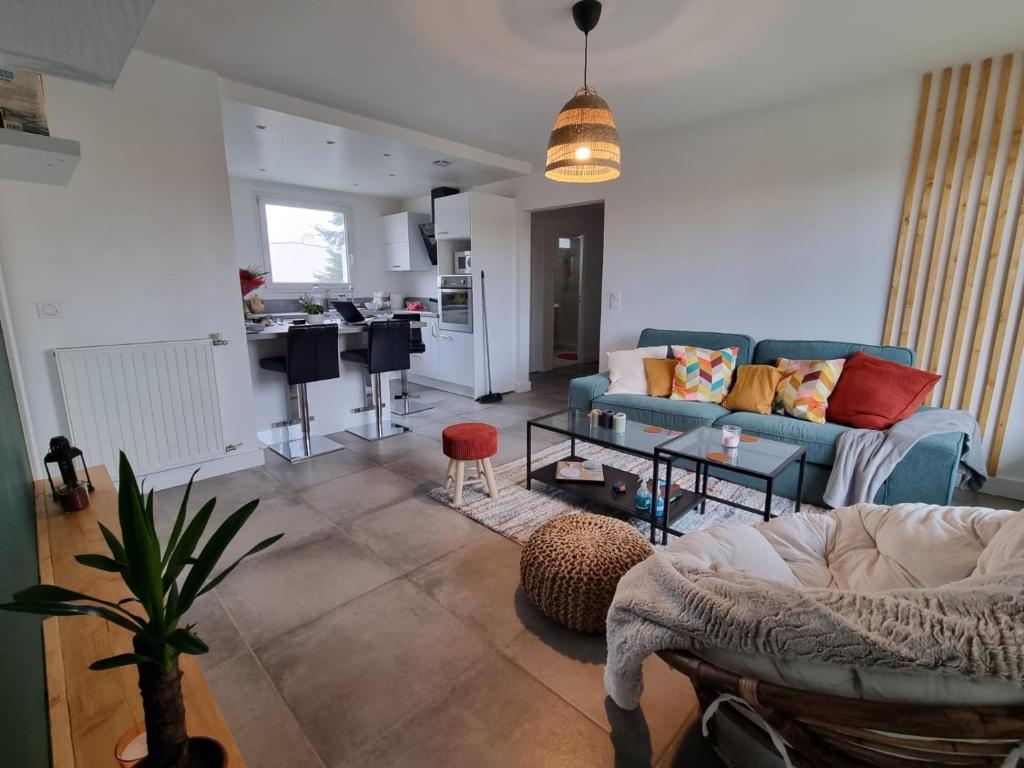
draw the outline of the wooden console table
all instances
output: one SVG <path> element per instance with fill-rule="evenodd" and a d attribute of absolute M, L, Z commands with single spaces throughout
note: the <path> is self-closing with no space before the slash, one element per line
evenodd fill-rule
<path fill-rule="evenodd" d="M 52 764 L 53 768 L 103 768 L 116 766 L 114 747 L 121 734 L 144 719 L 135 666 L 102 671 L 90 671 L 87 666 L 95 660 L 132 650 L 130 633 L 95 617 L 55 617 L 43 622 Z M 73 559 L 77 553 L 109 553 L 96 523 L 100 522 L 119 534 L 116 491 L 104 466 L 89 468 L 95 487 L 88 509 L 65 515 L 50 497 L 48 483 L 39 480 L 35 485 L 40 580 L 113 601 L 129 596 L 118 574 L 107 573 L 82 566 Z M 228 752 L 230 768 L 244 768 L 245 763 L 208 684 L 193 656 L 181 655 L 180 662 L 189 736 L 210 736 L 220 741 Z"/>

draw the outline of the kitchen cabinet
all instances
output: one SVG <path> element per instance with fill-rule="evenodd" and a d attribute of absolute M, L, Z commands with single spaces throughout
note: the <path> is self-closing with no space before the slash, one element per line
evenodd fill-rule
<path fill-rule="evenodd" d="M 473 388 L 475 376 L 474 355 L 474 334 L 440 330 L 438 334 L 438 371 L 435 378 L 452 383 Z"/>
<path fill-rule="evenodd" d="M 425 348 L 425 352 L 410 355 L 410 372 L 417 375 L 434 379 L 439 379 L 439 340 L 438 317 L 420 317 L 426 325 L 422 330 L 421 334 Z"/>
<path fill-rule="evenodd" d="M 434 202 L 435 230 L 435 236 L 438 240 L 471 239 L 471 193 L 467 192 L 439 198 Z"/>
<path fill-rule="evenodd" d="M 435 268 L 430 261 L 418 226 L 429 221 L 429 215 L 404 212 L 382 217 L 382 222 L 384 233 L 384 270 L 389 271 L 427 271 Z"/>

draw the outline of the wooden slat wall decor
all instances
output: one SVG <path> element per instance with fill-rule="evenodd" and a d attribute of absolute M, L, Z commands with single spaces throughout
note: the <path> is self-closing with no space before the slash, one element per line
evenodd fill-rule
<path fill-rule="evenodd" d="M 996 473 L 1021 365 L 1024 325 L 1022 250 L 1024 246 L 1024 153 L 1020 150 L 1024 125 L 1024 52 L 926 74 L 922 80 L 916 126 L 890 286 L 882 342 L 913 347 L 918 365 L 944 376 L 933 396 L 933 404 L 967 410 L 978 418 L 989 449 L 989 472 Z"/>

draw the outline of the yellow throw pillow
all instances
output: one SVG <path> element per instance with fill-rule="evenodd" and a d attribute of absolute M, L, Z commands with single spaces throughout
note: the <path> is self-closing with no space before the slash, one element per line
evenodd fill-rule
<path fill-rule="evenodd" d="M 771 413 L 776 390 L 783 374 L 778 368 L 770 365 L 744 365 L 737 368 L 736 381 L 723 403 L 724 408 L 734 411 L 747 411 L 766 415 Z"/>
<path fill-rule="evenodd" d="M 671 399 L 713 403 L 721 403 L 728 392 L 732 383 L 732 377 L 739 351 L 738 347 L 713 350 L 696 347 L 672 345 L 672 352 L 679 364 L 675 370 L 672 388 Z"/>
<path fill-rule="evenodd" d="M 671 394 L 673 377 L 678 362 L 672 358 L 644 358 L 643 362 L 648 384 L 648 395 L 656 397 L 667 397 Z"/>
<path fill-rule="evenodd" d="M 846 359 L 820 360 L 791 360 L 784 358 L 779 358 L 776 366 L 783 375 L 777 387 L 773 408 L 776 413 L 784 413 L 789 416 L 817 423 L 824 423 L 828 400 L 839 378 Z"/>

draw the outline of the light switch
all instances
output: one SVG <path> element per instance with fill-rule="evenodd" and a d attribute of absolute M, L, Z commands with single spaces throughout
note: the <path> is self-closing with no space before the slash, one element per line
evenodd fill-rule
<path fill-rule="evenodd" d="M 37 314 L 40 319 L 58 319 L 62 317 L 62 310 L 60 304 L 53 302 L 36 302 Z"/>
<path fill-rule="evenodd" d="M 621 295 L 620 291 L 610 291 L 609 294 L 609 305 L 608 303 L 609 310 L 619 310 L 621 305 Z"/>

